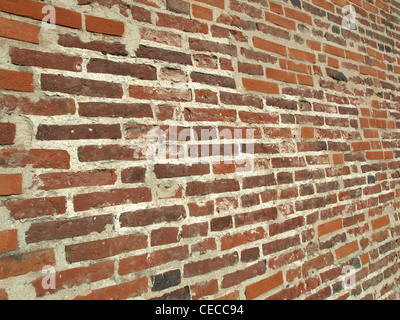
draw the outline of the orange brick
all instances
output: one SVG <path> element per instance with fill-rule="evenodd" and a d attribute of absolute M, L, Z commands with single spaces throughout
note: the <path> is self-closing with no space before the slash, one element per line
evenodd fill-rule
<path fill-rule="evenodd" d="M 200 6 L 194 4 L 192 5 L 193 15 L 194 17 L 200 19 L 211 21 L 213 21 L 213 12 L 211 9 Z"/>
<path fill-rule="evenodd" d="M 344 162 L 344 155 L 341 153 L 337 154 L 333 154 L 332 157 L 334 165 L 342 165 Z"/>
<path fill-rule="evenodd" d="M 243 78 L 243 84 L 244 88 L 248 90 L 253 91 L 270 94 L 279 94 L 279 87 L 277 84 L 260 80 L 249 79 L 247 78 Z"/>
<path fill-rule="evenodd" d="M 246 300 L 250 300 L 254 299 L 263 294 L 283 284 L 283 276 L 282 272 L 280 272 L 276 274 L 250 285 L 246 287 Z"/>
<path fill-rule="evenodd" d="M 372 67 L 368 66 L 360 65 L 360 73 L 366 75 L 377 76 L 377 71 Z"/>
<path fill-rule="evenodd" d="M 32 18 L 40 21 L 45 17 L 47 13 L 42 13 L 42 8 L 48 4 L 42 3 L 30 0 L 2 0 L 0 3 L 0 11 L 6 12 L 14 14 L 21 16 Z M 80 13 L 65 9 L 64 8 L 54 7 L 55 9 L 56 19 L 55 24 L 65 26 L 77 29 L 82 29 L 82 18 Z"/>
<path fill-rule="evenodd" d="M 267 11 L 266 13 L 265 11 L 265 16 L 266 20 L 272 23 L 285 28 L 296 31 L 296 23 L 293 21 L 285 18 L 279 15 L 277 15 Z"/>
<path fill-rule="evenodd" d="M 369 160 L 380 160 L 384 159 L 384 153 L 381 151 L 367 151 L 366 154 L 366 158 Z"/>
<path fill-rule="evenodd" d="M 314 128 L 307 127 L 303 127 L 302 129 L 301 127 L 301 134 L 302 138 L 314 138 Z"/>
<path fill-rule="evenodd" d="M 335 6 L 331 3 L 329 1 L 321 0 L 313 0 L 312 3 L 317 6 L 329 11 L 333 13 L 335 13 Z"/>
<path fill-rule="evenodd" d="M 394 155 L 393 151 L 385 151 L 384 154 L 385 159 L 394 159 Z"/>
<path fill-rule="evenodd" d="M 313 40 L 306 40 L 306 43 L 309 48 L 315 51 L 321 51 L 321 43 Z"/>
<path fill-rule="evenodd" d="M 353 242 L 341 247 L 335 251 L 337 259 L 341 259 L 350 255 L 355 252 L 359 249 L 358 243 L 357 241 L 353 241 Z"/>
<path fill-rule="evenodd" d="M 353 151 L 358 151 L 371 150 L 371 147 L 369 142 L 353 142 L 351 145 L 353 149 Z"/>
<path fill-rule="evenodd" d="M 328 44 L 324 44 L 324 52 L 337 56 L 345 58 L 345 50 Z"/>
<path fill-rule="evenodd" d="M 286 6 L 285 11 L 286 17 L 293 19 L 312 25 L 312 17 L 307 14 L 303 12 L 298 11 L 291 8 L 287 8 Z"/>
<path fill-rule="evenodd" d="M 284 13 L 282 5 L 277 4 L 270 1 L 269 3 L 270 5 L 270 10 L 278 14 L 279 14 L 283 15 Z"/>
<path fill-rule="evenodd" d="M 18 247 L 18 231 L 15 229 L 11 230 L 0 231 L 0 253 L 3 253 L 13 251 L 17 249 Z"/>
<path fill-rule="evenodd" d="M 338 218 L 340 219 L 333 220 L 318 226 L 318 236 L 320 237 L 329 233 L 330 233 L 334 232 L 343 228 L 343 225 L 342 218 Z"/>
<path fill-rule="evenodd" d="M 379 134 L 378 130 L 374 129 L 364 129 L 364 137 L 367 138 L 379 138 Z"/>
<path fill-rule="evenodd" d="M 291 60 L 281 59 L 280 58 L 279 63 L 281 69 L 289 70 L 297 72 L 306 74 L 310 74 L 309 66 L 303 63 L 293 61 Z"/>
<path fill-rule="evenodd" d="M 353 52 L 346 50 L 346 59 L 348 59 L 360 62 L 364 62 L 365 60 L 364 56 L 361 54 Z"/>
<path fill-rule="evenodd" d="M 363 265 L 367 264 L 370 260 L 369 254 L 367 253 L 365 253 L 361 255 L 360 258 L 362 265 Z"/>
<path fill-rule="evenodd" d="M 363 8 L 366 10 L 371 12 L 375 14 L 378 14 L 378 9 L 376 7 L 365 1 L 363 1 Z"/>
<path fill-rule="evenodd" d="M 8 38 L 22 41 L 29 42 L 36 44 L 39 44 L 39 39 L 40 27 L 30 24 L 22 22 L 7 19 L 0 17 L 0 37 Z"/>
<path fill-rule="evenodd" d="M 296 75 L 293 73 L 276 69 L 268 68 L 266 68 L 266 76 L 267 78 L 276 80 L 284 82 L 293 83 L 297 83 L 296 79 Z"/>
<path fill-rule="evenodd" d="M 298 85 L 299 84 L 301 85 L 314 86 L 314 82 L 312 76 L 305 75 L 299 74 L 297 74 Z"/>
<path fill-rule="evenodd" d="M 17 91 L 32 92 L 34 91 L 33 84 L 33 74 L 21 72 L 6 70 L 0 70 L 0 88 L 4 88 L 2 89 Z"/>
<path fill-rule="evenodd" d="M 0 174 L 0 196 L 10 195 L 17 194 L 21 194 L 22 192 L 22 174 Z"/>
<path fill-rule="evenodd" d="M 125 30 L 124 23 L 122 22 L 108 19 L 96 17 L 94 16 L 87 15 L 85 16 L 86 20 L 86 30 L 92 32 L 118 36 L 122 36 L 123 35 Z"/>
<path fill-rule="evenodd" d="M 253 38 L 253 43 L 255 47 L 263 50 L 275 53 L 280 55 L 285 56 L 287 55 L 287 51 L 286 46 L 281 45 L 274 42 L 269 41 L 256 37 Z"/>
<path fill-rule="evenodd" d="M 328 57 L 328 66 L 338 69 L 336 68 L 339 68 L 339 61 L 337 59 L 330 57 Z"/>
<path fill-rule="evenodd" d="M 368 108 L 360 108 L 361 114 L 362 116 L 366 117 L 370 117 L 371 115 L 370 109 Z"/>
<path fill-rule="evenodd" d="M 371 225 L 373 230 L 375 230 L 383 227 L 390 224 L 390 220 L 388 216 L 386 215 L 384 216 L 379 218 L 371 221 Z"/>
<path fill-rule="evenodd" d="M 222 9 L 226 8 L 225 7 L 225 0 L 197 0 L 195 1 L 203 3 Z"/>
<path fill-rule="evenodd" d="M 369 119 L 367 118 L 361 118 L 359 119 L 360 121 L 360 126 L 363 128 L 369 128 Z"/>
<path fill-rule="evenodd" d="M 383 2 L 385 1 L 377 0 L 375 2 L 375 4 L 376 6 L 382 9 L 387 12 L 389 12 L 389 6 L 385 3 Z"/>
<path fill-rule="evenodd" d="M 306 61 L 311 63 L 315 63 L 316 62 L 316 58 L 314 53 L 304 51 L 296 49 L 290 48 L 289 49 L 289 57 L 297 60 Z"/>

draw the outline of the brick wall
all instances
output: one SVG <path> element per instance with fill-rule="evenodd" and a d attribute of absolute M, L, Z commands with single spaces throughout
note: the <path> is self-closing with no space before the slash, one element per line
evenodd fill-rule
<path fill-rule="evenodd" d="M 393 0 L 121 0 L 70 0 L 66 1 L 0 0 L 0 299 L 134 299 L 396 299 L 399 291 L 398 256 L 400 198 L 400 2 Z M 254 138 L 247 169 L 240 173 L 241 163 L 206 158 L 199 162 L 149 161 L 150 134 L 154 129 L 167 130 L 173 125 L 179 130 L 210 130 L 215 136 L 188 140 L 197 148 L 225 147 L 220 133 L 252 130 Z M 229 142 L 242 154 L 250 139 Z M 41 23 L 52 11 L 55 15 L 55 28 Z M 46 4 L 55 6 L 53 11 L 42 10 Z M 169 133 L 168 142 L 180 140 Z M 353 278 L 346 278 L 345 270 L 351 270 Z M 169 149 L 167 160 L 174 159 Z"/>

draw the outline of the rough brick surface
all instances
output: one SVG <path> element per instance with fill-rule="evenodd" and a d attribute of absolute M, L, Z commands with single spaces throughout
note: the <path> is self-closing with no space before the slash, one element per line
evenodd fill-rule
<path fill-rule="evenodd" d="M 400 4 L 398 0 L 138 0 L 73 0 L 56 3 L 54 30 L 42 26 L 43 7 L 57 2 L 49 0 L 0 0 L 0 51 L 0 299 L 250 299 L 399 299 L 400 171 Z M 43 288 L 43 267 L 54 266 L 56 286 L 52 289 Z M 344 284 L 343 267 L 355 268 L 356 288 L 348 289 Z M 356 13 L 354 25 L 342 11 L 344 5 L 352 5 Z M 153 154 L 155 142 L 166 142 L 168 149 L 157 148 L 159 159 Z M 223 152 L 232 154 L 232 161 L 220 161 Z M 203 152 L 213 152 L 212 158 Z"/>

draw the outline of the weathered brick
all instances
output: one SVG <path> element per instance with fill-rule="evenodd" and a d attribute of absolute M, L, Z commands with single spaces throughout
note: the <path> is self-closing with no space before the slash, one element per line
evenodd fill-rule
<path fill-rule="evenodd" d="M 65 247 L 66 258 L 69 263 L 91 260 L 97 260 L 117 255 L 121 253 L 134 251 L 135 250 L 146 248 L 148 244 L 146 235 L 140 234 L 131 234 L 117 237 L 77 244 L 69 245 Z"/>

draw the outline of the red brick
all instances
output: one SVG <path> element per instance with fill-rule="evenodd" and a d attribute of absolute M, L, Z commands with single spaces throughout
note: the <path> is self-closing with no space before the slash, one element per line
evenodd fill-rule
<path fill-rule="evenodd" d="M 120 217 L 120 222 L 122 227 L 133 227 L 144 226 L 156 223 L 177 221 L 186 217 L 185 207 L 181 206 L 171 206 L 165 207 L 153 208 L 122 213 Z"/>
<path fill-rule="evenodd" d="M 131 167 L 133 168 L 128 168 L 121 170 L 121 181 L 124 183 L 141 183 L 145 182 L 146 174 L 146 168 L 136 167 Z"/>
<path fill-rule="evenodd" d="M 10 145 L 14 144 L 14 142 L 16 134 L 16 125 L 12 123 L 0 123 L 0 145 Z"/>
<path fill-rule="evenodd" d="M 33 149 L 28 151 L 26 150 L 12 149 L 0 150 L 0 167 L 9 167 L 14 168 L 21 167 L 25 167 L 28 165 L 32 165 L 33 168 L 41 168 L 64 169 L 70 169 L 70 157 L 67 151 L 63 150 L 51 150 Z"/>
<path fill-rule="evenodd" d="M 154 173 L 158 179 L 163 179 L 177 177 L 193 176 L 200 175 L 205 175 L 211 172 L 210 171 L 209 165 L 205 164 L 182 165 L 164 164 L 156 164 L 154 167 Z"/>
<path fill-rule="evenodd" d="M 125 275 L 143 270 L 165 264 L 174 261 L 181 261 L 186 259 L 189 257 L 189 253 L 188 246 L 181 246 L 177 247 L 174 247 L 143 254 L 142 255 L 125 258 L 120 260 L 119 265 L 119 275 Z"/>
<path fill-rule="evenodd" d="M 219 109 L 199 108 L 185 108 L 185 121 L 211 121 L 230 122 L 234 122 L 236 119 L 236 110 L 223 110 Z"/>
<path fill-rule="evenodd" d="M 180 239 L 179 228 L 175 227 L 163 227 L 165 228 L 155 229 L 157 230 L 152 230 L 151 235 L 151 245 L 152 247 L 157 246 L 175 243 L 179 242 Z"/>
<path fill-rule="evenodd" d="M 235 247 L 262 239 L 266 237 L 267 235 L 266 231 L 262 227 L 258 227 L 258 228 L 240 233 L 229 235 L 223 236 L 221 239 L 221 251 L 228 250 Z"/>
<path fill-rule="evenodd" d="M 152 41 L 158 43 L 165 44 L 171 46 L 182 47 L 182 40 L 180 35 L 165 31 L 147 28 L 148 27 L 144 27 L 140 29 L 141 38 L 144 40 Z"/>
<path fill-rule="evenodd" d="M 42 74 L 41 77 L 41 86 L 43 90 L 53 92 L 59 92 L 63 93 L 93 97 L 118 98 L 122 98 L 123 92 L 121 84 L 111 83 L 109 82 L 92 80 L 76 78 L 66 77 L 58 75 Z"/>
<path fill-rule="evenodd" d="M 277 209 L 274 207 L 270 208 L 267 208 L 245 213 L 238 214 L 234 216 L 235 226 L 238 227 L 263 222 L 263 221 L 274 220 L 277 218 Z"/>
<path fill-rule="evenodd" d="M 220 270 L 220 269 L 235 265 L 239 259 L 237 252 L 223 255 L 217 257 L 199 261 L 192 262 L 185 264 L 184 269 L 184 278 L 192 277 L 209 273 L 213 271 Z"/>
<path fill-rule="evenodd" d="M 98 260 L 128 252 L 130 252 L 148 247 L 147 236 L 142 234 L 131 234 L 122 236 L 100 240 L 96 240 L 89 242 L 70 245 L 65 246 L 66 258 L 69 263 L 91 260 Z"/>
<path fill-rule="evenodd" d="M 281 223 L 270 224 L 269 227 L 269 235 L 272 236 L 298 228 L 304 225 L 305 221 L 303 217 L 301 216 L 299 217 L 293 218 L 285 221 Z"/>
<path fill-rule="evenodd" d="M 240 187 L 238 181 L 233 179 L 224 179 L 222 180 L 218 180 L 210 182 L 202 182 L 196 181 L 187 183 L 186 196 L 192 196 L 205 195 L 213 193 L 221 193 L 228 192 L 239 191 Z"/>
<path fill-rule="evenodd" d="M 192 298 L 193 300 L 197 300 L 203 297 L 212 295 L 217 293 L 218 291 L 218 281 L 214 279 L 209 281 L 196 284 L 190 286 L 190 289 L 192 293 Z"/>
<path fill-rule="evenodd" d="M 208 28 L 207 24 L 200 22 L 196 20 L 192 20 L 181 17 L 174 15 L 174 16 L 162 13 L 157 13 L 158 19 L 157 26 L 171 28 L 187 32 L 208 34 Z"/>
<path fill-rule="evenodd" d="M 148 10 L 144 9 L 144 8 L 133 5 L 130 6 L 130 7 L 132 15 L 132 18 L 137 21 L 151 23 L 151 12 Z M 123 6 L 122 3 L 121 5 Z"/>
<path fill-rule="evenodd" d="M 214 203 L 213 201 L 209 201 L 204 204 L 198 203 L 189 203 L 188 206 L 190 214 L 190 216 L 196 216 L 194 217 L 201 216 L 212 215 L 214 212 Z"/>
<path fill-rule="evenodd" d="M 146 188 L 138 188 L 136 189 L 117 189 L 100 192 L 91 193 L 87 194 L 79 194 L 74 196 L 74 208 L 76 212 L 84 211 L 96 208 L 106 207 L 127 204 L 131 204 L 143 202 L 149 202 L 152 198 L 150 189 Z"/>
<path fill-rule="evenodd" d="M 34 115 L 57 116 L 71 114 L 75 114 L 76 110 L 75 103 L 73 99 L 39 99 L 36 103 L 28 98 L 24 97 L 18 97 L 7 95 L 2 95 L 0 98 L 0 110 L 9 113 L 16 111 L 23 114 Z"/>
<path fill-rule="evenodd" d="M 87 283 L 94 283 L 112 277 L 114 273 L 114 261 L 107 261 L 94 264 L 87 267 L 79 267 L 57 272 L 55 276 L 55 281 L 56 287 L 52 289 L 45 290 L 42 285 L 43 278 L 40 278 L 32 282 L 32 284 L 35 288 L 37 297 L 43 297 L 48 293 L 53 294 L 63 289 L 68 288 L 72 288 L 79 285 Z"/>
<path fill-rule="evenodd" d="M 66 212 L 66 197 L 50 197 L 48 198 L 39 198 L 23 200 L 14 200 L 6 201 L 4 204 L 11 213 L 14 219 L 30 219 L 38 217 L 49 216 L 53 216 L 63 214 Z"/>
<path fill-rule="evenodd" d="M 192 92 L 188 89 L 161 88 L 146 87 L 140 86 L 130 86 L 129 91 L 131 97 L 138 99 L 143 99 L 150 100 L 150 98 L 155 100 L 170 101 L 192 101 Z"/>
<path fill-rule="evenodd" d="M 82 72 L 82 66 L 83 60 L 81 57 L 73 56 L 62 54 L 58 54 L 24 49 L 13 47 L 9 50 L 11 61 L 13 64 L 25 66 L 34 66 L 44 68 L 63 70 L 77 72 Z"/>
<path fill-rule="evenodd" d="M 190 225 L 186 225 L 182 227 L 182 238 L 189 238 L 201 236 L 202 237 L 206 237 L 208 234 L 208 223 L 206 222 L 202 223 L 195 223 Z"/>
<path fill-rule="evenodd" d="M 195 98 L 196 102 L 211 104 L 215 104 L 214 105 L 218 104 L 218 97 L 216 92 L 208 90 L 195 90 Z"/>
<path fill-rule="evenodd" d="M 109 161 L 112 160 L 127 161 L 144 160 L 145 158 L 141 151 L 135 147 L 116 145 L 108 145 L 104 146 L 84 146 L 78 148 L 78 153 L 79 161 L 84 162 Z"/>
<path fill-rule="evenodd" d="M 226 288 L 234 286 L 254 277 L 259 276 L 265 273 L 266 271 L 266 265 L 265 261 L 261 261 L 249 267 L 248 268 L 224 275 L 221 285 L 222 288 Z"/>
<path fill-rule="evenodd" d="M 146 276 L 139 279 L 128 282 L 94 290 L 89 294 L 85 296 L 78 296 L 73 300 L 123 300 L 134 297 L 139 296 L 147 292 L 148 288 L 148 280 Z"/>
<path fill-rule="evenodd" d="M 77 219 L 63 220 L 33 223 L 26 233 L 26 242 L 31 243 L 49 240 L 70 238 L 88 235 L 93 232 L 101 233 L 105 230 L 107 225 L 113 225 L 113 219 L 111 215 L 103 215 L 101 216 L 96 216 Z"/>
<path fill-rule="evenodd" d="M 116 182 L 117 178 L 115 170 L 95 170 L 93 171 L 80 172 L 60 173 L 55 173 L 41 174 L 36 177 L 40 185 L 38 189 L 41 190 L 56 190 L 61 189 L 83 187 L 92 186 L 111 185 Z"/>
<path fill-rule="evenodd" d="M 87 71 L 90 73 L 100 73 L 118 75 L 125 76 L 129 76 L 135 78 L 147 80 L 157 80 L 156 68 L 145 64 L 136 64 L 124 63 L 106 60 L 100 59 L 92 58 L 87 65 Z"/>
<path fill-rule="evenodd" d="M 230 88 L 235 89 L 236 87 L 236 83 L 234 78 L 224 76 L 214 75 L 197 72 L 192 72 L 191 74 L 191 78 L 193 82 L 205 84 L 214 86 L 219 87 Z"/>
<path fill-rule="evenodd" d="M 314 269 L 319 270 L 327 266 L 329 266 L 333 264 L 333 262 L 334 258 L 332 253 L 328 252 L 328 253 L 320 255 L 312 259 L 308 260 L 303 264 L 302 268 L 302 272 L 303 276 L 306 276 L 310 270 Z"/>
<path fill-rule="evenodd" d="M 60 34 L 59 37 L 58 44 L 65 47 L 72 48 L 77 48 L 99 52 L 109 54 L 120 56 L 128 56 L 128 52 L 125 45 L 119 42 L 112 42 L 112 43 L 104 41 L 98 40 L 86 42 L 82 41 L 79 36 L 75 36 L 70 34 Z"/>
<path fill-rule="evenodd" d="M 283 254 L 279 256 L 273 257 L 268 261 L 268 267 L 271 269 L 276 269 L 281 268 L 286 265 L 305 258 L 305 251 L 302 249 L 297 249 L 290 252 Z"/>

